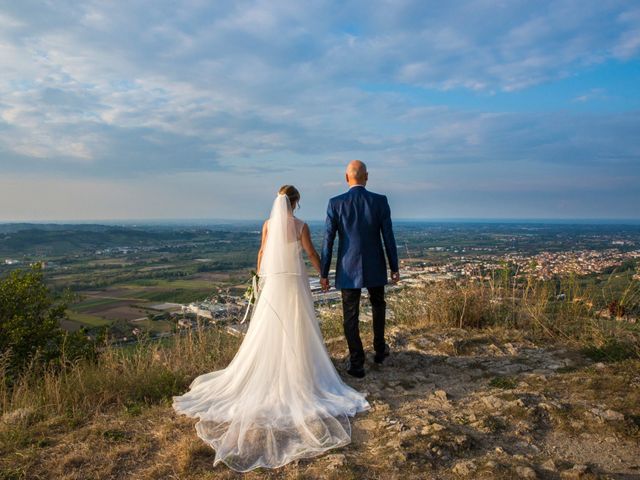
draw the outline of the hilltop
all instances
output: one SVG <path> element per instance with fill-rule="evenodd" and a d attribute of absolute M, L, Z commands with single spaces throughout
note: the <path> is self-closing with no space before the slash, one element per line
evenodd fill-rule
<path fill-rule="evenodd" d="M 393 354 L 382 368 L 368 361 L 368 375 L 364 380 L 344 379 L 354 387 L 367 393 L 373 409 L 353 419 L 353 442 L 347 447 L 314 459 L 297 462 L 278 470 L 251 472 L 247 478 L 504 478 L 637 478 L 640 474 L 639 450 L 640 396 L 640 361 L 632 359 L 609 363 L 597 361 L 580 352 L 557 344 L 540 344 L 515 331 L 500 329 L 473 331 L 449 328 L 393 326 L 388 333 Z M 148 407 L 135 404 L 105 409 L 102 413 L 83 419 L 62 415 L 44 418 L 26 408 L 3 415 L 3 444 L 0 478 L 38 478 L 85 479 L 91 478 L 184 479 L 235 478 L 239 476 L 224 466 L 212 467 L 214 452 L 196 437 L 192 420 L 174 415 L 167 398 Z M 346 344 L 338 337 L 327 341 L 337 368 L 343 373 Z M 6 450 L 10 443 L 16 450 Z"/>

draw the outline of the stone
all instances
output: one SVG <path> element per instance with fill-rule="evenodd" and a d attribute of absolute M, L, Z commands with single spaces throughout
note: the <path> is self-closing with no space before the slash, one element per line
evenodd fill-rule
<path fill-rule="evenodd" d="M 469 443 L 469 439 L 467 435 L 461 434 L 460 435 L 456 435 L 453 439 L 454 443 L 459 446 L 463 446 L 468 444 Z"/>
<path fill-rule="evenodd" d="M 625 418 L 623 414 L 619 412 L 610 409 L 604 410 L 604 411 L 598 408 L 591 408 L 590 413 L 602 419 L 610 421 L 621 421 Z"/>
<path fill-rule="evenodd" d="M 493 395 L 489 395 L 489 396 L 482 397 L 482 402 L 489 408 L 493 410 L 498 410 L 502 408 L 505 402 L 501 399 Z"/>
<path fill-rule="evenodd" d="M 578 480 L 585 477 L 589 473 L 589 469 L 587 465 L 576 464 L 570 469 L 561 472 L 561 478 L 567 480 Z"/>
<path fill-rule="evenodd" d="M 463 460 L 457 462 L 452 469 L 453 473 L 463 477 L 467 477 L 475 472 L 477 468 L 475 463 L 471 460 Z"/>
<path fill-rule="evenodd" d="M 555 410 L 557 410 L 557 408 L 556 406 L 546 402 L 540 402 L 538 405 L 538 407 L 546 411 L 551 412 Z"/>
<path fill-rule="evenodd" d="M 345 465 L 346 461 L 346 456 L 343 454 L 331 454 L 324 457 L 328 463 L 326 467 L 329 470 L 333 470 L 341 467 Z"/>
<path fill-rule="evenodd" d="M 518 354 L 518 350 L 514 347 L 512 343 L 507 343 L 503 345 L 503 347 L 509 355 L 514 355 L 514 356 Z"/>
<path fill-rule="evenodd" d="M 400 451 L 395 451 L 397 452 L 392 453 L 389 458 L 390 461 L 396 464 L 403 464 L 405 463 L 407 459 L 405 454 L 404 453 Z"/>
<path fill-rule="evenodd" d="M 436 390 L 428 397 L 427 402 L 431 405 L 437 408 L 443 409 L 447 409 L 451 407 L 451 404 L 448 398 L 447 393 L 443 390 Z"/>
<path fill-rule="evenodd" d="M 610 421 L 621 421 L 625 418 L 623 414 L 619 412 L 609 409 L 608 409 L 603 412 L 603 418 Z"/>
<path fill-rule="evenodd" d="M 368 419 L 364 419 L 366 420 L 362 420 L 356 424 L 359 427 L 366 431 L 374 430 L 376 427 L 376 423 L 374 420 Z"/>
<path fill-rule="evenodd" d="M 517 466 L 515 470 L 519 478 L 526 479 L 536 479 L 539 477 L 538 476 L 534 469 L 528 466 Z"/>
<path fill-rule="evenodd" d="M 509 364 L 504 366 L 499 369 L 497 373 L 501 374 L 502 375 L 514 375 L 521 372 L 525 371 L 530 369 L 525 365 L 519 364 L 515 363 L 517 364 Z"/>
<path fill-rule="evenodd" d="M 434 423 L 427 425 L 422 428 L 420 433 L 423 435 L 427 435 L 441 431 L 446 429 L 447 428 L 442 425 L 437 423 Z"/>
<path fill-rule="evenodd" d="M 549 459 L 547 460 L 541 464 L 541 467 L 545 470 L 552 471 L 556 471 L 557 469 L 555 463 L 552 459 Z"/>

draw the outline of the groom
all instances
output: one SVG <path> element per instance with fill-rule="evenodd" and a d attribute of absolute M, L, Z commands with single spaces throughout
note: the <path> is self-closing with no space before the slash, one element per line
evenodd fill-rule
<path fill-rule="evenodd" d="M 385 343 L 384 336 L 386 303 L 384 297 L 384 287 L 387 283 L 387 266 L 385 260 L 385 250 L 391 273 L 391 281 L 395 284 L 399 279 L 399 271 L 397 251 L 390 214 L 390 210 L 386 196 L 370 192 L 365 188 L 368 178 L 367 167 L 362 161 L 354 160 L 349 163 L 346 172 L 346 180 L 349 185 L 349 191 L 330 200 L 327 212 L 326 231 L 323 243 L 321 263 L 321 286 L 325 292 L 329 289 L 329 273 L 334 242 L 337 233 L 339 237 L 338 254 L 336 270 L 336 288 L 341 290 L 342 297 L 344 330 L 350 353 L 349 375 L 361 378 L 365 376 L 364 366 L 365 356 L 359 332 L 359 307 L 362 288 L 367 288 L 372 308 L 375 356 L 374 361 L 381 364 L 389 354 L 389 347 Z"/>

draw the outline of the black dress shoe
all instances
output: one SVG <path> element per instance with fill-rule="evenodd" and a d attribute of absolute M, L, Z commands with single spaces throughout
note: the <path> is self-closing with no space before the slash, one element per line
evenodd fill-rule
<path fill-rule="evenodd" d="M 384 359 L 390 355 L 390 349 L 389 347 L 386 343 L 383 352 L 376 352 L 375 356 L 374 357 L 374 361 L 379 364 L 383 363 Z"/>
<path fill-rule="evenodd" d="M 349 368 L 347 371 L 348 374 L 354 377 L 359 378 L 364 378 L 365 376 L 365 372 L 363 368 L 358 369 L 356 368 Z"/>

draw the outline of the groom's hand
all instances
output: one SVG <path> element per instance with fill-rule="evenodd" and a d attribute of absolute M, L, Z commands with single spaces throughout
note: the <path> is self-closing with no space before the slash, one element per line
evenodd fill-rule
<path fill-rule="evenodd" d="M 328 291 L 330 287 L 328 278 L 321 278 L 320 280 L 320 284 L 323 292 L 327 292 Z"/>
<path fill-rule="evenodd" d="M 397 284 L 398 283 L 400 279 L 400 275 L 399 272 L 391 272 L 391 281 L 393 284 Z"/>

